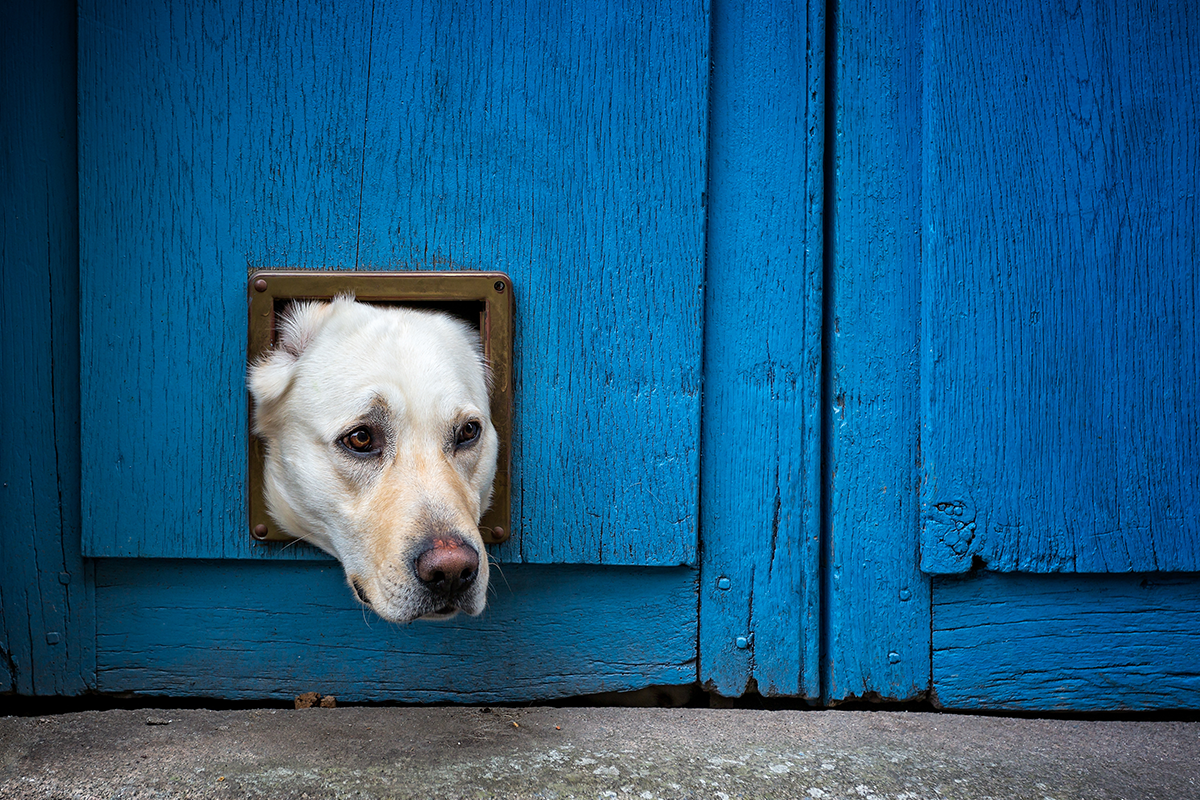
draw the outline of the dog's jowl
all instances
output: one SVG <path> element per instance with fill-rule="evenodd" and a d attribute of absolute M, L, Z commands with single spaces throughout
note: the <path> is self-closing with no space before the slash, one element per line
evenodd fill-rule
<path fill-rule="evenodd" d="M 460 610 L 475 616 L 484 609 L 489 566 L 477 526 L 490 501 L 499 443 L 490 418 L 487 373 L 476 332 L 462 322 L 441 313 L 402 308 L 370 306 L 342 296 L 332 301 L 295 304 L 283 315 L 275 348 L 250 368 L 249 387 L 255 403 L 254 432 L 265 441 L 264 490 L 269 513 L 286 532 L 316 545 L 341 560 L 353 594 L 383 617 L 395 621 L 447 618 Z"/>

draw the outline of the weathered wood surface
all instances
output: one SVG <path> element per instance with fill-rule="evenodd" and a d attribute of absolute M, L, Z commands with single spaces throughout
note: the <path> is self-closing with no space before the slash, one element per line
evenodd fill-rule
<path fill-rule="evenodd" d="M 827 291 L 833 308 L 828 336 L 830 425 L 829 434 L 829 537 L 826 567 L 826 701 L 868 696 L 906 700 L 927 691 L 929 683 L 929 580 L 917 569 L 919 446 L 918 436 L 921 236 L 919 231 L 921 130 L 921 14 L 911 2 L 838 3 L 837 5 L 836 70 L 833 93 L 836 136 L 832 142 L 832 207 L 828 213 L 831 272 Z"/>
<path fill-rule="evenodd" d="M 713 5 L 713 70 L 708 207 L 704 420 L 701 478 L 703 552 L 701 568 L 700 680 L 711 689 L 734 697 L 753 687 L 766 695 L 819 695 L 820 372 L 823 77 L 823 4 L 803 8 L 769 1 L 746 4 L 721 1 Z"/>
<path fill-rule="evenodd" d="M 1178 3 L 1031 8 L 1001 19 L 975 8 L 887 3 L 838 9 L 835 180 L 828 220 L 832 306 L 825 591 L 817 567 L 823 8 L 715 7 L 712 133 L 706 133 L 707 29 L 702 8 L 628 12 L 580 4 L 581 33 L 531 7 L 375 10 L 362 3 L 292 6 L 292 15 L 244 14 L 236 5 L 83 6 L 84 445 L 116 457 L 89 461 L 84 507 L 95 552 L 258 557 L 241 535 L 243 277 L 254 266 L 501 267 L 518 279 L 519 349 L 528 407 L 517 407 L 524 534 L 500 553 L 507 561 L 620 560 L 640 546 L 656 564 L 690 559 L 697 522 L 705 535 L 700 571 L 504 566 L 488 616 L 449 625 L 392 628 L 356 609 L 335 565 L 100 560 L 99 625 L 79 539 L 70 7 L 4 11 L 5 119 L 0 167 L 0 691 L 76 694 L 91 688 L 184 696 L 283 697 L 310 687 L 350 698 L 496 701 L 691 682 L 726 693 L 907 697 L 931 684 L 947 708 L 1152 709 L 1200 706 L 1196 576 L 993 575 L 936 579 L 932 593 L 914 565 L 918 535 L 929 571 L 1197 569 L 1197 18 Z M 703 459 L 698 468 L 701 192 L 711 134 Z M 630 484 L 630 465 L 653 463 L 653 483 Z M 437 25 L 398 25 L 388 13 L 413 14 Z M 589 405 L 587 393 L 604 385 L 608 405 Z"/>
<path fill-rule="evenodd" d="M 987 13 L 945 2 L 926 9 L 923 179 L 922 352 L 923 570 L 936 573 L 961 572 L 980 562 L 989 570 L 1029 572 L 1193 571 L 1200 569 L 1200 290 L 1197 182 L 1200 164 L 1200 16 L 1188 0 L 1142 3 L 1090 0 L 1077 5 L 1031 4 L 1016 13 Z"/>
<path fill-rule="evenodd" d="M 507 270 L 517 298 L 513 540 L 497 552 L 506 561 L 676 565 L 696 562 L 708 20 L 703 4 L 570 5 L 303 3 L 258 10 L 237 3 L 84 1 L 80 14 L 81 234 L 83 300 L 85 547 L 92 556 L 262 557 L 244 533 L 244 280 L 249 268 L 272 267 Z"/>
<path fill-rule="evenodd" d="M 693 682 L 696 674 L 696 570 L 672 569 L 508 565 L 496 576 L 485 613 L 477 618 L 459 616 L 448 622 L 390 625 L 375 618 L 355 601 L 338 566 L 300 563 L 104 560 L 97 563 L 98 685 L 102 691 L 129 691 L 148 695 L 288 698 L 309 690 L 350 700 L 508 702 Z"/>
<path fill-rule="evenodd" d="M 933 684 L 936 701 L 945 707 L 1035 710 L 1138 710 L 1200 707 L 1200 582 L 1189 576 L 1122 575 L 1104 576 L 985 575 L 941 578 L 934 582 L 933 625 Z"/>
<path fill-rule="evenodd" d="M 3 133 L 0 137 L 0 692 L 15 691 L 24 694 L 78 694 L 94 685 L 94 623 L 89 571 L 79 551 L 79 368 L 75 135 L 74 4 L 51 2 L 34 4 L 5 4 L 0 12 L 0 102 Z"/>

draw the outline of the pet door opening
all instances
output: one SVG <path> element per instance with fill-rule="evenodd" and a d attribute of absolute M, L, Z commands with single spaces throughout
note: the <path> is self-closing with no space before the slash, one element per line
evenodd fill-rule
<path fill-rule="evenodd" d="M 252 364 L 273 346 L 276 336 L 276 320 L 292 301 L 330 300 L 342 293 L 353 293 L 358 301 L 380 305 L 392 305 L 442 311 L 461 319 L 479 331 L 483 351 L 492 373 L 490 413 L 500 442 L 491 507 L 480 522 L 480 531 L 485 543 L 494 544 L 506 541 L 510 535 L 511 498 L 510 457 L 512 432 L 513 292 L 509 276 L 498 272 L 433 272 L 259 271 L 250 276 L 248 287 L 249 313 L 247 364 Z M 258 542 L 290 542 L 294 539 L 278 528 L 267 512 L 263 491 L 264 444 L 252 431 L 253 401 L 248 397 L 247 416 L 248 456 L 248 525 L 251 538 Z"/>

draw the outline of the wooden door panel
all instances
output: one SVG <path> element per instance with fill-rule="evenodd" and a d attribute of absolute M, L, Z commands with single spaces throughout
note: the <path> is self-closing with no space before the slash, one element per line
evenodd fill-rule
<path fill-rule="evenodd" d="M 514 537 L 497 554 L 508 561 L 667 565 L 692 564 L 696 558 L 708 23 L 704 6 L 568 4 L 558 7 L 424 3 L 406 6 L 351 3 L 241 4 L 89 2 L 80 11 L 81 264 L 83 289 L 83 492 L 85 552 L 93 556 L 296 558 L 315 555 L 303 547 L 263 550 L 244 533 L 244 278 L 254 268 L 501 269 L 513 278 L 517 307 L 513 509 Z"/>
<path fill-rule="evenodd" d="M 688 683 L 695 679 L 695 570 L 573 566 L 508 565 L 490 590 L 489 607 L 479 618 L 460 616 L 444 623 L 388 624 L 365 613 L 349 591 L 337 565 L 108 559 L 97 562 L 96 589 L 97 625 L 97 690 L 173 696 L 288 699 L 309 690 L 351 701 L 464 702 L 509 702 Z"/>
<path fill-rule="evenodd" d="M 759 0 L 713 4 L 713 66 L 705 348 L 705 384 L 702 483 L 702 537 L 699 678 L 706 687 L 728 697 L 756 691 L 765 695 L 816 696 L 820 693 L 821 347 L 822 303 L 821 220 L 824 20 L 822 4 L 795 5 Z"/>
<path fill-rule="evenodd" d="M 0 694 L 79 695 L 95 687 L 95 623 L 88 564 L 81 558 L 79 534 L 79 336 L 77 263 L 74 36 L 75 4 L 55 0 L 36 4 L 5 4 L 0 9 L 0 136 L 0 354 Z"/>
<path fill-rule="evenodd" d="M 1149 575 L 1027 575 L 987 574 L 935 578 L 932 647 L 936 702 L 951 708 L 1095 711 L 1195 708 L 1200 701 L 1200 582 L 1191 576 Z"/>
<path fill-rule="evenodd" d="M 831 215 L 828 222 L 833 329 L 827 330 L 831 405 L 828 552 L 823 566 L 827 700 L 925 696 L 949 708 L 1093 709 L 1195 707 L 1200 700 L 1194 644 L 1197 529 L 1197 301 L 1194 177 L 1197 155 L 1196 27 L 1183 3 L 1041 5 L 1001 15 L 982 3 L 879 2 L 838 6 Z M 1010 572 L 1184 569 L 1192 574 L 1076 575 Z"/>
<path fill-rule="evenodd" d="M 921 442 L 918 438 L 921 234 L 918 220 L 920 204 L 922 19 L 916 4 L 907 0 L 837 4 L 836 77 L 831 88 L 837 135 L 831 147 L 831 191 L 827 222 L 832 329 L 827 331 L 830 428 L 828 432 L 828 521 L 823 603 L 826 642 L 823 699 L 831 702 L 864 697 L 907 701 L 928 692 L 930 677 L 930 582 L 918 567 Z"/>
<path fill-rule="evenodd" d="M 1200 165 L 1200 80 L 1193 66 L 1200 55 L 1200 20 L 1185 2 L 1148 3 L 1086 2 L 1076 8 L 1034 4 L 1020 14 L 992 14 L 946 2 L 929 5 L 925 28 L 926 89 L 924 107 L 922 317 L 922 569 L 949 574 L 979 566 L 998 571 L 1041 572 L 1183 571 L 1200 569 L 1200 277 L 1196 231 L 1200 223 L 1194 182 Z"/>

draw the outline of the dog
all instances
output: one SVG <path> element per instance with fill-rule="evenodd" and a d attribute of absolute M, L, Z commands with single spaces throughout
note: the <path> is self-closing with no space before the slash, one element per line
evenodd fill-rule
<path fill-rule="evenodd" d="M 248 384 L 255 408 L 253 430 L 265 443 L 263 492 L 269 514 L 288 534 L 311 543 L 339 559 L 356 598 L 386 620 L 447 619 L 461 611 L 474 617 L 485 609 L 489 563 L 477 525 L 490 503 L 499 443 L 489 412 L 489 375 L 476 330 L 443 312 L 369 305 L 341 295 L 331 301 L 294 303 L 280 315 L 276 346 L 249 367 Z"/>

